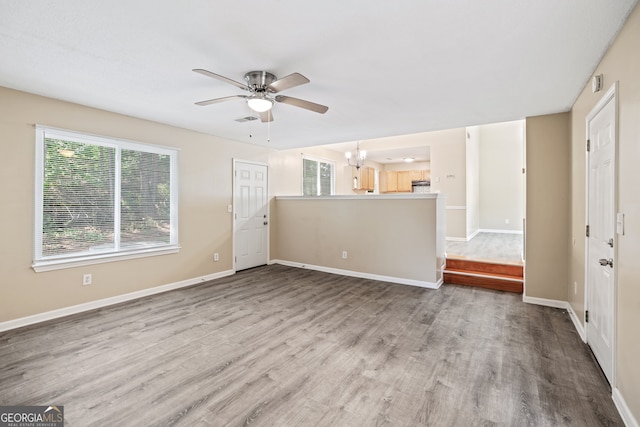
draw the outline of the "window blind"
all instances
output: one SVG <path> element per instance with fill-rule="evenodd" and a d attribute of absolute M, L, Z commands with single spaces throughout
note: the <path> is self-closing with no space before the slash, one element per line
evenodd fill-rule
<path fill-rule="evenodd" d="M 36 161 L 41 168 L 36 188 L 36 239 L 35 262 L 61 258 L 85 257 L 177 244 L 176 224 L 172 224 L 172 219 L 177 217 L 175 174 L 177 151 L 141 144 L 41 128 L 38 135 L 40 159 Z"/>

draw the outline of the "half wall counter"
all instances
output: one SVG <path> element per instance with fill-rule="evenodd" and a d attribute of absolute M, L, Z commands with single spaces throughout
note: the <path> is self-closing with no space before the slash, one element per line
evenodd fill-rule
<path fill-rule="evenodd" d="M 442 283 L 442 272 L 445 262 L 445 222 L 446 212 L 445 195 L 437 194 L 412 194 L 309 197 L 297 196 L 277 196 L 272 203 L 270 262 L 357 277 L 359 277 L 437 289 Z"/>

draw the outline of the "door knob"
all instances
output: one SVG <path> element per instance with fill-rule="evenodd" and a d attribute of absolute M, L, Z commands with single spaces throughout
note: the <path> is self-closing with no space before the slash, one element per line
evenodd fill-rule
<path fill-rule="evenodd" d="M 605 266 L 609 265 L 612 269 L 613 267 L 613 259 L 609 258 L 611 259 L 601 259 L 600 258 L 599 263 L 601 266 Z"/>

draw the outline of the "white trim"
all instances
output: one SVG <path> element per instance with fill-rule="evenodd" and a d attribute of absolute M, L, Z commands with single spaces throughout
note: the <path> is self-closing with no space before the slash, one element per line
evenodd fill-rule
<path fill-rule="evenodd" d="M 90 265 L 127 260 L 145 257 L 171 254 L 180 252 L 180 245 L 171 245 L 154 248 L 147 248 L 139 250 L 127 252 L 116 252 L 90 256 L 76 257 L 65 259 L 50 260 L 44 261 L 33 262 L 32 267 L 35 272 L 43 272 Z"/>
<path fill-rule="evenodd" d="M 478 229 L 476 231 L 469 235 L 468 234 L 466 240 L 467 242 L 471 240 L 478 235 L 481 231 L 482 230 Z"/>
<path fill-rule="evenodd" d="M 35 125 L 35 139 L 36 153 L 35 157 L 34 226 L 34 236 L 33 259 L 32 268 L 37 272 L 47 271 L 142 257 L 175 253 L 180 250 L 178 231 L 179 190 L 178 177 L 178 154 L 180 150 L 175 148 L 134 141 L 113 137 L 97 135 L 40 125 Z M 95 251 L 89 250 L 53 256 L 43 256 L 42 247 L 44 197 L 43 193 L 46 150 L 46 138 L 66 139 L 78 143 L 111 148 L 115 150 L 114 173 L 114 195 L 113 214 L 114 218 L 113 229 L 114 233 L 113 248 L 102 251 Z M 120 234 L 120 221 L 121 209 L 120 205 L 121 193 L 121 153 L 122 149 L 168 156 L 170 161 L 170 242 L 166 244 L 152 245 L 137 249 L 126 250 L 121 248 Z"/>
<path fill-rule="evenodd" d="M 442 277 L 437 283 L 424 281 L 386 276 L 354 271 L 307 264 L 276 259 L 269 261 L 269 264 L 278 264 L 293 267 L 307 269 L 346 276 L 369 279 L 419 287 L 433 289 L 438 289 L 443 283 Z"/>
<path fill-rule="evenodd" d="M 465 210 L 468 208 L 465 206 L 446 206 L 446 210 Z"/>
<path fill-rule="evenodd" d="M 475 232 L 465 238 L 466 237 L 446 237 L 446 241 L 459 242 L 468 242 L 471 240 L 479 234 L 481 230 L 476 230 Z"/>
<path fill-rule="evenodd" d="M 585 118 L 585 135 L 588 140 L 590 136 L 590 123 L 609 102 L 613 101 L 614 115 L 613 168 L 614 172 L 613 187 L 613 201 L 614 211 L 610 213 L 615 218 L 618 205 L 618 174 L 619 137 L 618 126 L 619 119 L 618 96 L 618 81 L 615 81 L 607 91 L 591 110 Z M 617 305 L 618 287 L 617 283 L 618 271 L 618 263 L 614 261 L 618 260 L 618 245 L 616 244 L 613 249 L 613 255 L 614 263 L 612 269 L 612 274 L 613 294 L 612 298 L 613 308 L 612 317 L 611 356 L 612 360 L 611 375 L 608 379 L 613 390 L 616 388 L 617 362 Z M 585 278 L 584 285 L 584 304 L 585 310 L 589 310 L 589 284 L 590 280 L 589 257 L 589 238 L 585 235 L 584 240 L 585 244 L 584 259 Z M 585 157 L 585 224 L 589 225 L 590 163 L 590 152 L 587 151 Z M 588 345 L 589 329 L 589 325 L 585 324 L 585 334 L 586 342 Z"/>
<path fill-rule="evenodd" d="M 567 310 L 576 330 L 584 343 L 587 343 L 586 331 L 585 330 L 577 315 L 573 309 L 570 303 L 567 303 Z"/>
<path fill-rule="evenodd" d="M 515 230 L 487 229 L 480 229 L 479 232 L 486 233 L 492 233 L 511 234 L 523 234 L 523 230 Z"/>
<path fill-rule="evenodd" d="M 270 167 L 268 163 L 255 161 L 249 161 L 233 158 L 232 161 L 232 205 L 231 219 L 232 223 L 232 262 L 233 272 L 237 271 L 236 266 L 236 260 L 237 256 L 235 251 L 236 247 L 236 204 L 237 200 L 236 189 L 236 175 L 237 163 L 241 163 L 267 167 L 266 168 L 266 178 L 267 182 L 266 189 L 266 208 L 267 222 L 271 222 L 271 202 L 269 196 L 270 172 Z M 267 264 L 270 257 L 270 231 L 271 227 L 267 225 L 266 236 L 266 256 Z"/>
<path fill-rule="evenodd" d="M 568 304 L 566 301 L 546 299 L 545 298 L 531 297 L 523 295 L 523 302 L 527 303 L 532 304 L 550 307 L 564 309 L 568 309 Z"/>
<path fill-rule="evenodd" d="M 640 427 L 640 425 L 630 409 L 627 404 L 619 389 L 614 387 L 612 393 L 612 398 L 617 409 L 620 414 L 623 421 L 627 427 Z"/>
<path fill-rule="evenodd" d="M 0 322 L 0 332 L 18 328 L 63 317 L 133 300 L 148 296 L 186 287 L 202 283 L 235 274 L 234 270 L 228 270 L 211 274 L 168 284 L 102 299 L 41 313 L 12 320 Z"/>

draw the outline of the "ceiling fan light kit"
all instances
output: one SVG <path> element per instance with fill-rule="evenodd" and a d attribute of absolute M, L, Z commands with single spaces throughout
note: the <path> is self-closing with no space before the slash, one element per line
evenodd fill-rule
<path fill-rule="evenodd" d="M 269 95 L 304 84 L 309 83 L 309 79 L 298 73 L 293 73 L 282 78 L 278 79 L 274 74 L 264 71 L 250 71 L 244 75 L 245 84 L 236 81 L 203 69 L 193 69 L 194 72 L 216 79 L 235 86 L 250 93 L 250 95 L 236 95 L 196 102 L 196 105 L 205 106 L 221 102 L 238 99 L 244 99 L 252 110 L 259 113 L 261 121 L 267 123 L 273 121 L 273 117 L 271 110 L 275 102 L 287 104 L 319 113 L 323 114 L 328 110 L 327 106 L 296 98 L 280 95 L 273 97 Z"/>
<path fill-rule="evenodd" d="M 247 98 L 247 103 L 249 107 L 254 111 L 259 113 L 269 111 L 273 106 L 273 100 L 266 97 L 254 96 Z"/>

